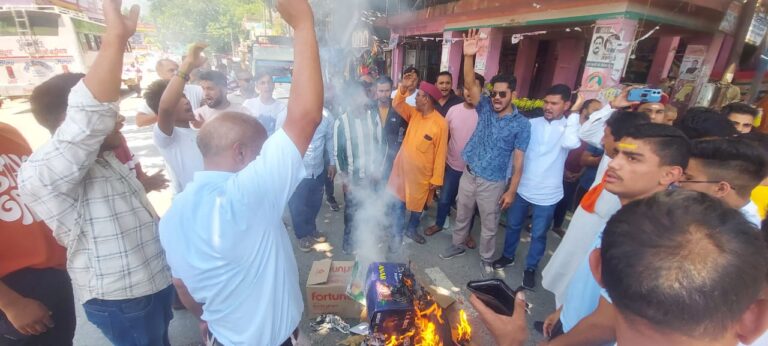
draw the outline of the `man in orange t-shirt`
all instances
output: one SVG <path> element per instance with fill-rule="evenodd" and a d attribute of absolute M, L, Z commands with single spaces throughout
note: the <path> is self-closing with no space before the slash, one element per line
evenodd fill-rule
<path fill-rule="evenodd" d="M 71 345 L 76 324 L 73 293 L 70 279 L 65 269 L 66 261 L 66 250 L 56 242 L 50 229 L 32 213 L 20 199 L 17 182 L 17 175 L 19 167 L 33 152 L 23 136 L 13 127 L 0 121 L 0 216 L 0 345 Z"/>

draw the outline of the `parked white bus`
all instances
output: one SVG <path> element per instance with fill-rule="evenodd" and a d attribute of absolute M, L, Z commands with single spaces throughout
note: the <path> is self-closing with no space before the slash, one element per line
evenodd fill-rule
<path fill-rule="evenodd" d="M 87 16 L 82 13 L 54 6 L 26 6 L 0 5 L 0 96 L 10 97 L 30 95 L 34 87 L 57 74 L 65 72 L 86 72 L 92 63 L 101 44 L 101 36 L 105 29 L 104 24 L 90 20 Z"/>

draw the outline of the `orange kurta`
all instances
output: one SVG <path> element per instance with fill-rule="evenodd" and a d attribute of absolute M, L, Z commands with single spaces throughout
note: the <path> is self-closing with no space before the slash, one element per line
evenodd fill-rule
<path fill-rule="evenodd" d="M 435 110 L 428 114 L 424 115 L 405 102 L 407 96 L 397 92 L 392 106 L 409 124 L 401 147 L 394 161 L 391 174 L 388 183 L 388 187 L 401 201 L 405 201 L 407 210 L 418 212 L 423 210 L 428 201 L 432 200 L 432 192 L 429 188 L 430 184 L 437 186 L 442 186 L 443 182 L 448 143 L 448 126 L 446 120 Z"/>

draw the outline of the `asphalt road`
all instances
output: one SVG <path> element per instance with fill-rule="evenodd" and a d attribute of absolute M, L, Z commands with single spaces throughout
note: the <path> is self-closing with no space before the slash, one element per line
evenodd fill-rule
<path fill-rule="evenodd" d="M 428 238 L 427 244 L 419 245 L 410 241 L 406 242 L 401 259 L 408 259 L 412 264 L 416 275 L 423 280 L 451 291 L 458 300 L 455 304 L 466 310 L 473 329 L 473 345 L 493 345 L 488 332 L 479 320 L 475 312 L 465 299 L 468 294 L 465 288 L 467 281 L 481 278 L 479 257 L 475 250 L 470 250 L 466 255 L 449 260 L 441 260 L 437 255 L 449 245 L 451 240 L 450 231 L 444 231 Z M 127 120 L 123 131 L 131 148 L 147 172 L 152 173 L 164 167 L 162 159 L 152 141 L 151 128 L 136 128 L 134 118 L 135 110 L 143 100 L 131 96 L 121 102 L 121 111 Z M 0 111 L 0 121 L 12 124 L 23 133 L 33 148 L 37 148 L 49 138 L 48 132 L 38 125 L 28 111 L 29 105 L 23 100 L 7 101 Z M 195 318 L 185 311 L 176 311 L 170 328 L 171 344 L 176 345 L 202 345 Z M 328 235 L 330 247 L 340 248 L 343 229 L 343 212 L 333 212 L 324 203 L 317 219 L 318 228 Z M 353 256 L 347 256 L 336 250 L 302 253 L 295 248 L 303 293 L 308 273 L 314 261 L 329 258 L 336 260 L 354 260 Z M 532 305 L 529 326 L 536 320 L 543 320 L 554 308 L 554 295 L 539 287 L 534 291 L 527 292 L 527 298 Z M 79 307 L 75 344 L 85 346 L 109 345 L 105 338 L 85 317 Z M 302 334 L 301 343 L 315 345 L 334 345 L 348 336 L 337 332 L 331 332 L 325 335 L 311 333 L 309 326 L 310 319 L 306 311 L 300 327 Z M 523 265 L 519 263 L 506 269 L 501 276 L 513 289 L 521 285 Z M 149 197 L 161 216 L 167 210 L 172 197 L 169 191 L 151 193 Z M 550 232 L 547 252 L 541 264 L 543 269 L 560 239 Z M 517 258 L 524 258 L 528 249 L 528 234 L 524 232 L 524 238 L 518 250 Z M 434 206 L 426 214 L 421 223 L 421 230 L 434 222 Z M 535 345 L 542 336 L 531 330 L 529 345 Z M 500 227 L 500 235 L 497 239 L 497 254 L 503 245 L 503 227 Z M 341 187 L 336 185 L 336 198 L 343 202 Z M 479 234 L 479 225 L 476 225 L 473 234 Z M 360 321 L 346 320 L 352 326 Z M 370 227 L 376 228 L 375 220 L 371 220 Z M 284 216 L 285 223 L 290 224 L 290 219 Z M 295 246 L 295 238 L 289 230 Z"/>

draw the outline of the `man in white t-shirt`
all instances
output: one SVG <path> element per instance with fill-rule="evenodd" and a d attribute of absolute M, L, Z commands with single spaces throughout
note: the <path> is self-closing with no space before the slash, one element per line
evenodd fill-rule
<path fill-rule="evenodd" d="M 139 127 L 149 126 L 155 124 L 157 121 L 157 113 L 145 102 L 140 105 L 136 115 L 136 125 Z M 161 80 L 170 81 L 179 69 L 179 65 L 171 59 L 159 59 L 156 65 L 156 71 Z M 184 86 L 184 92 L 185 96 L 189 101 L 193 109 L 200 107 L 203 97 L 202 87 L 195 85 L 188 84 Z"/>
<path fill-rule="evenodd" d="M 176 196 L 171 207 L 160 222 L 160 238 L 182 302 L 199 318 L 205 320 L 218 345 L 292 345 L 292 338 L 302 318 L 303 302 L 297 265 L 290 239 L 281 218 L 282 213 L 291 195 L 305 175 L 302 157 L 306 152 L 322 114 L 323 86 L 312 12 L 307 0 L 277 0 L 277 8 L 284 20 L 293 27 L 295 44 L 294 83 L 303 87 L 291 90 L 289 113 L 284 126 L 268 139 L 264 128 L 254 117 L 238 113 L 226 112 L 205 124 L 199 132 L 198 143 L 204 158 L 204 171 L 195 173 L 195 178 L 184 191 Z"/>
<path fill-rule="evenodd" d="M 678 182 L 682 188 L 706 193 L 714 197 L 721 199 L 732 208 L 739 209 L 750 222 L 758 228 L 761 224 L 761 219 L 756 206 L 750 199 L 751 191 L 758 186 L 765 176 L 768 169 L 768 164 L 761 149 L 752 143 L 740 138 L 716 138 L 697 140 L 693 142 L 691 155 L 688 167 L 685 172 L 685 179 Z"/>
<path fill-rule="evenodd" d="M 165 160 L 171 179 L 174 192 L 179 193 L 183 191 L 187 184 L 191 182 L 195 173 L 203 169 L 203 159 L 197 144 L 197 131 L 190 127 L 190 122 L 194 121 L 195 117 L 189 101 L 183 93 L 190 71 L 201 66 L 204 61 L 199 55 L 206 46 L 198 44 L 191 48 L 176 76 L 169 81 L 159 80 L 151 84 L 144 95 L 147 103 L 155 113 L 159 114 L 157 123 L 154 127 L 153 132 L 154 141 Z"/>
<path fill-rule="evenodd" d="M 197 120 L 193 125 L 197 128 L 201 127 L 203 123 L 211 120 L 223 112 L 239 112 L 251 115 L 251 113 L 248 109 L 240 105 L 231 103 L 227 97 L 227 79 L 226 75 L 217 71 L 212 70 L 202 72 L 199 76 L 199 82 L 203 90 L 204 95 L 203 102 L 203 106 L 196 108 L 194 112 Z"/>
<path fill-rule="evenodd" d="M 265 128 L 270 137 L 276 130 L 276 121 L 278 116 L 285 108 L 285 104 L 273 98 L 273 94 L 275 85 L 271 75 L 266 72 L 258 72 L 255 78 L 255 88 L 259 95 L 257 97 L 246 100 L 243 104 L 250 112 L 254 116 L 258 119 Z"/>

